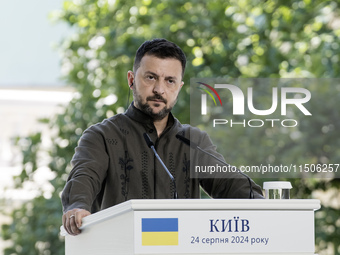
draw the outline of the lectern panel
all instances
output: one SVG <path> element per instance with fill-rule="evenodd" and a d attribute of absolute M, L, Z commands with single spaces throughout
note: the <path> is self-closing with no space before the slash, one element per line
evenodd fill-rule
<path fill-rule="evenodd" d="M 130 200 L 86 217 L 83 219 L 82 232 L 79 236 L 68 236 L 62 226 L 61 234 L 66 236 L 66 255 L 99 255 L 126 254 L 130 255 L 177 254 L 193 254 L 197 255 L 212 254 L 243 255 L 257 254 L 266 255 L 314 255 L 314 211 L 320 208 L 320 200 L 305 200 L 231 199 L 177 199 L 175 200 Z"/>
<path fill-rule="evenodd" d="M 314 254 L 314 211 L 277 211 L 273 210 L 259 211 L 243 210 L 241 211 L 233 210 L 227 211 L 136 211 L 134 214 L 134 224 L 135 254 L 206 254 L 217 253 L 230 254 L 253 253 L 268 254 L 280 251 L 282 253 L 299 253 Z M 156 222 L 159 218 L 157 229 L 162 229 L 164 220 L 169 219 L 178 221 L 178 231 L 174 232 L 179 242 L 170 242 L 171 238 L 161 232 L 153 234 L 154 242 L 149 243 L 144 241 L 143 223 L 147 220 L 152 220 Z"/>

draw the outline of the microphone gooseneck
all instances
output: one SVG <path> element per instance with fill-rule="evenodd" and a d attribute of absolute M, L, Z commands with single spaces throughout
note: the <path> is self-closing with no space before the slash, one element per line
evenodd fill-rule
<path fill-rule="evenodd" d="M 178 134 L 176 134 L 176 138 L 180 140 L 182 142 L 194 149 L 196 149 L 206 154 L 215 159 L 219 162 L 229 167 L 234 167 L 210 153 L 201 148 L 195 143 L 184 137 Z M 238 173 L 239 173 L 248 179 L 250 190 L 249 198 L 252 199 L 254 198 L 254 194 L 252 185 L 251 180 L 246 174 L 242 173 L 239 169 L 235 167 Z"/>
<path fill-rule="evenodd" d="M 177 192 L 175 179 L 159 156 L 154 146 L 154 144 L 151 139 L 147 133 L 144 133 L 143 136 L 145 140 L 148 147 L 152 149 L 156 157 L 163 167 L 169 176 L 174 186 L 174 191 L 173 198 L 176 199 L 178 198 L 178 194 Z"/>

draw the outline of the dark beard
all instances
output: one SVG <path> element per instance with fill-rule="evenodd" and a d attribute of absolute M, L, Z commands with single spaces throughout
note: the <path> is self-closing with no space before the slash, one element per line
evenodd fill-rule
<path fill-rule="evenodd" d="M 135 90 L 133 90 L 133 93 L 134 99 L 136 103 L 137 108 L 149 116 L 155 121 L 164 119 L 171 111 L 173 107 L 177 100 L 176 98 L 176 100 L 173 105 L 172 105 L 168 108 L 165 106 L 159 113 L 155 114 L 152 109 L 148 103 L 149 100 L 154 100 L 156 99 L 161 100 L 166 104 L 167 102 L 168 101 L 161 96 L 157 94 L 153 96 L 149 97 L 146 98 L 146 102 L 144 105 L 140 96 L 135 93 Z"/>

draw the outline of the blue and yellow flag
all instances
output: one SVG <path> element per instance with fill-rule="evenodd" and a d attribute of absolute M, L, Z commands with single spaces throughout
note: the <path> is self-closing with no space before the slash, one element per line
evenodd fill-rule
<path fill-rule="evenodd" d="M 142 246 L 159 246 L 174 245 L 178 245 L 178 218 L 142 218 Z"/>

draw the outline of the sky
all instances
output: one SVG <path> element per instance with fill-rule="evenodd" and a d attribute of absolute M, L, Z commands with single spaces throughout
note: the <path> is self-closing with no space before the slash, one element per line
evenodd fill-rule
<path fill-rule="evenodd" d="M 57 51 L 54 46 L 70 33 L 70 29 L 66 24 L 60 23 L 53 23 L 49 18 L 49 12 L 56 10 L 60 10 L 62 6 L 62 0 L 32 0 L 28 1 L 22 0 L 12 0 L 1 2 L 0 15 L 0 88 L 7 87 L 21 87 L 62 86 L 63 82 L 60 79 L 60 59 Z"/>

